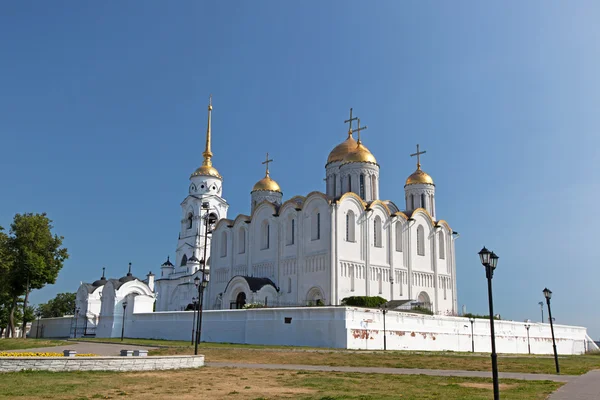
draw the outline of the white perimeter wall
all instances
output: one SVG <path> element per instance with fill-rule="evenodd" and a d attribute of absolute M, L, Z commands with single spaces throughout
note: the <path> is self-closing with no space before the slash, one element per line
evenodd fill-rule
<path fill-rule="evenodd" d="M 348 307 L 307 307 L 303 308 L 278 308 L 239 310 L 211 310 L 203 312 L 202 340 L 209 342 L 286 345 L 358 349 L 383 349 L 383 316 L 380 310 Z M 471 326 L 468 318 L 423 315 L 390 311 L 386 316 L 386 330 L 387 350 L 471 351 Z M 138 313 L 126 317 L 125 336 L 132 338 L 152 338 L 172 340 L 191 340 L 193 311 Z M 527 353 L 527 333 L 524 322 L 495 321 L 497 353 Z M 557 347 L 559 354 L 579 354 L 586 351 L 586 327 L 555 325 Z M 553 354 L 550 325 L 532 323 L 530 330 L 531 352 L 535 354 Z M 489 320 L 477 319 L 474 323 L 475 352 L 491 352 Z M 61 332 L 60 336 L 68 336 L 68 322 Z M 285 323 L 285 318 L 291 318 L 291 323 Z M 41 321 L 48 326 L 47 320 Z"/>
<path fill-rule="evenodd" d="M 29 333 L 29 338 L 35 338 L 38 332 L 40 338 L 68 338 L 71 333 L 71 326 L 74 317 L 60 317 L 56 318 L 45 318 L 40 320 L 40 327 L 38 331 L 37 326 L 38 322 L 37 318 L 32 324 Z"/>

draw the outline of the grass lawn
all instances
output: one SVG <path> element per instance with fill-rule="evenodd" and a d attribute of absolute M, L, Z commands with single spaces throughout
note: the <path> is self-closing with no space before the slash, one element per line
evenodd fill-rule
<path fill-rule="evenodd" d="M 488 399 L 492 397 L 491 379 L 438 377 L 419 375 L 391 376 L 392 375 L 271 370 L 246 370 L 206 367 L 195 370 L 120 373 L 104 372 L 73 372 L 69 373 L 27 372 L 0 374 L 0 399 L 15 399 L 30 400 L 42 398 L 47 399 L 89 400 L 94 399 L 179 399 L 183 400 L 200 399 L 314 399 L 323 400 L 346 399 L 368 400 L 373 399 Z M 500 390 L 503 399 L 527 400 L 544 399 L 562 384 L 558 382 L 501 380 Z"/>
<path fill-rule="evenodd" d="M 467 370 L 491 370 L 490 354 L 474 353 L 392 351 L 384 352 L 356 351 L 328 351 L 314 352 L 310 348 L 296 347 L 206 343 L 200 343 L 201 353 L 206 356 L 206 361 L 225 362 L 320 365 L 366 367 L 417 368 Z M 500 372 L 555 373 L 554 359 L 550 356 L 499 356 L 498 360 Z M 562 374 L 580 375 L 594 369 L 600 369 L 600 355 L 583 355 L 579 356 L 560 356 L 559 360 Z M 188 341 L 174 341 L 139 339 L 125 339 L 125 342 L 153 346 L 159 346 L 163 348 L 150 351 L 150 355 L 193 354 L 193 348 Z M 98 341 L 112 341 L 120 343 L 120 339 L 91 339 Z"/>
<path fill-rule="evenodd" d="M 67 344 L 67 342 L 62 340 L 38 339 L 5 338 L 0 340 L 0 351 L 5 351 L 25 349 L 32 348 L 51 347 L 56 346 Z"/>

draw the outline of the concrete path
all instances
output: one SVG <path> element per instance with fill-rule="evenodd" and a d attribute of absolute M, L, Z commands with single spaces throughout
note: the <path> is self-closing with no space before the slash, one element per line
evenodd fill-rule
<path fill-rule="evenodd" d="M 436 376 L 473 377 L 488 378 L 492 378 L 491 371 L 474 371 L 452 370 L 421 369 L 399 368 L 365 367 L 325 366 L 305 365 L 283 364 L 254 364 L 218 362 L 206 362 L 206 366 L 213 367 L 226 367 L 256 369 L 273 369 L 296 370 L 319 371 L 366 373 L 395 374 L 406 375 L 412 374 L 416 375 L 420 374 Z M 548 380 L 560 382 L 573 382 L 581 377 L 570 375 L 539 374 L 521 373 L 509 373 L 499 372 L 500 379 L 539 380 Z"/>
<path fill-rule="evenodd" d="M 120 355 L 120 350 L 123 349 L 134 350 L 145 349 L 147 350 L 155 348 L 151 346 L 142 346 L 126 344 L 108 344 L 89 342 L 74 342 L 71 344 L 51 347 L 35 348 L 15 350 L 11 351 L 16 353 L 21 352 L 54 352 L 61 353 L 65 350 L 75 350 L 78 354 L 88 353 L 95 354 L 101 356 L 116 356 Z"/>
<path fill-rule="evenodd" d="M 593 370 L 579 377 L 573 381 L 568 383 L 549 396 L 548 400 L 596 400 L 600 398 L 600 370 Z"/>

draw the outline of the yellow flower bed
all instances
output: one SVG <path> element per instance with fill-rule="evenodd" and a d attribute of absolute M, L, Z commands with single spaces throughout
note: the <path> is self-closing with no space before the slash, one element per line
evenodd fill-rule
<path fill-rule="evenodd" d="M 63 353 L 47 352 L 0 352 L 0 357 L 63 357 L 64 355 Z M 83 353 L 81 354 L 76 354 L 77 357 L 91 357 L 98 356 L 95 354 L 87 354 Z"/>

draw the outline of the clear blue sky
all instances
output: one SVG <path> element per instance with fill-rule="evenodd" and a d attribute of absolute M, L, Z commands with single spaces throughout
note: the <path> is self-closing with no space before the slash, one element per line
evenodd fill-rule
<path fill-rule="evenodd" d="M 135 274 L 158 273 L 161 262 L 176 249 L 181 203 L 187 193 L 189 175 L 201 163 L 208 94 L 213 93 L 214 163 L 224 177 L 224 192 L 232 215 L 249 212 L 251 186 L 262 177 L 264 152 L 273 155 L 272 176 L 281 184 L 285 198 L 323 189 L 324 165 L 329 151 L 344 138 L 349 107 L 370 127 L 362 137 L 381 165 L 381 197 L 402 204 L 404 179 L 415 169 L 410 156 L 418 142 L 427 152 L 422 159 L 423 167 L 436 181 L 438 214 L 462 235 L 456 242 L 459 300 L 470 312 L 487 313 L 486 277 L 476 254 L 484 244 L 501 256 L 494 281 L 496 311 L 509 320 L 540 319 L 539 303 L 545 285 L 554 291 L 553 308 L 557 322 L 589 326 L 592 337 L 600 339 L 598 304 L 599 263 L 593 252 L 599 239 L 594 222 L 600 191 L 600 111 L 600 5 L 596 2 L 434 2 L 274 1 L 238 2 L 163 1 L 49 2 L 20 1 L 3 4 L 0 19 L 0 121 L 2 188 L 0 199 L 0 224 L 7 228 L 16 212 L 48 212 L 71 255 L 55 284 L 32 294 L 33 303 L 45 301 L 59 292 L 76 290 L 80 282 L 98 279 L 104 265 L 111 277 L 123 276 L 130 260 Z"/>

